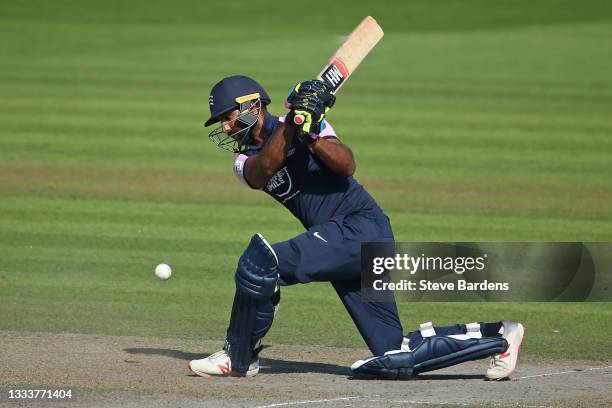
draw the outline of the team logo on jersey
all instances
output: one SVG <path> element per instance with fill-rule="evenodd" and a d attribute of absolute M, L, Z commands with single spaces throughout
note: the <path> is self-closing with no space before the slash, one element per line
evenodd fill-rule
<path fill-rule="evenodd" d="M 344 63 L 340 58 L 334 58 L 330 63 L 330 64 L 322 74 L 321 77 L 332 89 L 334 91 L 338 89 L 345 79 L 349 76 L 349 72 Z"/>

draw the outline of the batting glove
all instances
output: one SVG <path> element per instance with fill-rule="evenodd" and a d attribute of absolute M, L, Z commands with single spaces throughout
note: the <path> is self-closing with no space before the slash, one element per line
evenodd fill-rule
<path fill-rule="evenodd" d="M 335 96 L 331 93 L 331 89 L 325 82 L 318 80 L 311 80 L 297 84 L 289 94 L 285 106 L 291 109 L 286 118 L 286 124 L 300 128 L 301 132 L 308 134 L 312 133 L 319 134 L 324 126 L 323 121 L 325 116 L 329 110 L 335 103 Z M 309 137 L 306 139 L 312 143 L 313 139 Z"/>

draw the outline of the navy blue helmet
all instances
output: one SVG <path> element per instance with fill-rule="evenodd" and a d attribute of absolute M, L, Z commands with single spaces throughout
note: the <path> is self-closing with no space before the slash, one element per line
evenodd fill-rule
<path fill-rule="evenodd" d="M 239 110 L 236 120 L 239 129 L 230 134 L 224 134 L 222 124 L 211 132 L 209 136 L 218 147 L 235 152 L 239 152 L 252 142 L 254 128 L 261 111 L 261 106 L 269 104 L 271 100 L 264 88 L 252 78 L 240 75 L 235 75 L 223 79 L 213 86 L 209 98 L 209 105 L 211 116 L 203 126 L 209 126 L 220 121 L 220 117 L 224 114 L 236 109 Z"/>

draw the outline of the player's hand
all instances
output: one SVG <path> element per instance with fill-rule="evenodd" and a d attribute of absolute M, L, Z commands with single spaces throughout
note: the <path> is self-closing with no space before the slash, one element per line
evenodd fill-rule
<path fill-rule="evenodd" d="M 304 133 L 308 134 L 312 133 L 316 134 L 320 133 L 323 127 L 323 120 L 326 114 L 335 102 L 335 96 L 331 93 L 331 89 L 325 82 L 318 80 L 312 80 L 300 83 L 293 88 L 288 97 L 285 106 L 292 109 L 286 117 L 286 122 L 291 126 L 297 127 Z M 306 138 L 312 143 L 313 138 Z"/>
<path fill-rule="evenodd" d="M 300 133 L 308 134 L 312 133 L 319 134 L 322 128 L 324 113 L 318 113 L 319 111 L 316 106 L 314 108 L 312 104 L 304 104 L 302 105 L 294 105 L 295 109 L 291 109 L 289 113 L 286 115 L 285 122 L 290 126 L 297 128 Z"/>
<path fill-rule="evenodd" d="M 310 80 L 299 83 L 289 92 L 286 103 L 286 108 L 291 108 L 301 97 L 310 96 L 319 99 L 327 108 L 331 108 L 335 102 L 335 96 L 331 93 L 332 89 L 328 84 L 320 80 L 314 79 L 315 80 Z"/>

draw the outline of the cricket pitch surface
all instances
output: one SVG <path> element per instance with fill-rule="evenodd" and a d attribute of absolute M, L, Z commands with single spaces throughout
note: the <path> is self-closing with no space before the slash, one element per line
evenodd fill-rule
<path fill-rule="evenodd" d="M 447 406 L 541 407 L 612 406 L 612 362 L 538 360 L 522 358 L 512 381 L 500 382 L 484 382 L 483 377 L 489 360 L 482 360 L 424 374 L 413 380 L 399 381 L 359 380 L 350 378 L 349 366 L 353 361 L 369 356 L 366 350 L 305 346 L 273 345 L 263 351 L 260 374 L 252 378 L 204 378 L 193 375 L 187 368 L 188 360 L 204 357 L 220 349 L 221 342 L 142 337 L 124 337 L 72 334 L 28 333 L 0 331 L 1 350 L 0 391 L 0 407 L 37 406 L 96 407 L 251 407 L 256 408 L 305 407 L 309 408 Z M 72 400 L 17 400 L 8 398 L 8 389 L 72 389 Z"/>

